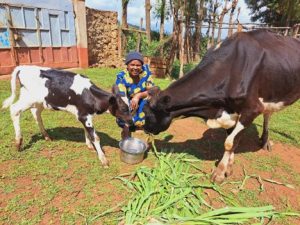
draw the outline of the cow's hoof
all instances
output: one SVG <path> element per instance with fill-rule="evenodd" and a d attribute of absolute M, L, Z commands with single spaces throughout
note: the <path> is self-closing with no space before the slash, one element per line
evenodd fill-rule
<path fill-rule="evenodd" d="M 224 181 L 225 177 L 224 173 L 219 169 L 217 167 L 213 172 L 211 178 L 212 182 L 220 184 L 221 183 Z"/>
<path fill-rule="evenodd" d="M 232 166 L 228 166 L 226 172 L 225 171 L 225 176 L 228 177 L 232 175 L 233 174 L 233 170 Z"/>
<path fill-rule="evenodd" d="M 272 151 L 272 143 L 269 141 L 265 142 L 267 143 L 262 144 L 262 147 L 263 149 L 268 151 Z"/>

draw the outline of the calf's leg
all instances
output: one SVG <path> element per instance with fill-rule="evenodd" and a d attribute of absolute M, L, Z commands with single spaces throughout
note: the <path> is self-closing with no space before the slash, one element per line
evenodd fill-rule
<path fill-rule="evenodd" d="M 92 122 L 92 116 L 90 115 L 84 115 L 78 117 L 79 120 L 83 125 L 88 135 L 88 137 L 94 148 L 97 151 L 98 157 L 104 167 L 108 167 L 109 165 L 109 163 L 105 156 L 105 155 L 101 148 L 100 143 L 100 139 L 96 133 Z"/>
<path fill-rule="evenodd" d="M 31 108 L 31 112 L 36 122 L 39 127 L 40 130 L 46 141 L 51 141 L 51 139 L 47 132 L 46 131 L 44 127 L 44 126 L 41 116 L 41 112 L 43 111 L 43 107 L 39 105 L 33 108 Z"/>
<path fill-rule="evenodd" d="M 85 133 L 86 145 L 87 145 L 89 149 L 94 149 L 93 145 L 89 137 L 89 135 L 86 129 L 84 129 Z"/>
<path fill-rule="evenodd" d="M 20 90 L 20 96 L 17 102 L 16 102 L 10 106 L 10 111 L 11 119 L 12 119 L 15 132 L 15 141 L 17 150 L 20 151 L 21 149 L 23 139 L 22 137 L 20 123 L 20 117 L 21 113 L 32 107 L 33 104 L 32 99 L 32 98 L 24 87 L 23 86 Z"/>

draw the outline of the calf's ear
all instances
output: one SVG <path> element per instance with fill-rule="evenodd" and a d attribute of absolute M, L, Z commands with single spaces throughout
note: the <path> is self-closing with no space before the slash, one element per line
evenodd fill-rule
<path fill-rule="evenodd" d="M 117 85 L 113 85 L 112 89 L 112 93 L 116 95 L 119 93 L 119 89 Z"/>
<path fill-rule="evenodd" d="M 117 104 L 117 101 L 116 97 L 112 95 L 109 99 L 109 103 L 110 105 L 114 105 Z"/>

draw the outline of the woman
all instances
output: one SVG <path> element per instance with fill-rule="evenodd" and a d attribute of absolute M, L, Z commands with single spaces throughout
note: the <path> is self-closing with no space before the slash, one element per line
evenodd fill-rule
<path fill-rule="evenodd" d="M 137 128 L 141 128 L 144 124 L 144 120 L 145 116 L 143 112 L 143 107 L 147 102 L 146 98 L 148 95 L 148 89 L 154 86 L 153 80 L 148 65 L 144 65 L 143 56 L 138 52 L 129 52 L 125 60 L 126 69 L 117 74 L 116 84 L 120 90 L 120 94 L 125 97 L 133 116 L 134 127 L 127 127 L 123 120 L 117 119 L 118 125 L 123 129 L 121 133 L 122 140 L 123 139 L 131 136 L 131 131 L 135 131 Z"/>

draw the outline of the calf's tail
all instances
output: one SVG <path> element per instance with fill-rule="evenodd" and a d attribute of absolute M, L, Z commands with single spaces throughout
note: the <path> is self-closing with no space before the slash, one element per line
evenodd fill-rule
<path fill-rule="evenodd" d="M 3 104 L 2 105 L 2 109 L 8 108 L 13 102 L 16 96 L 16 80 L 18 76 L 18 75 L 20 72 L 20 68 L 18 67 L 16 67 L 13 72 L 12 74 L 11 81 L 11 96 L 4 100 Z"/>

